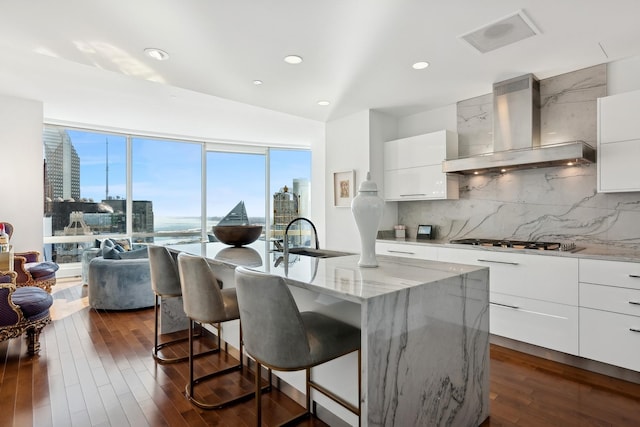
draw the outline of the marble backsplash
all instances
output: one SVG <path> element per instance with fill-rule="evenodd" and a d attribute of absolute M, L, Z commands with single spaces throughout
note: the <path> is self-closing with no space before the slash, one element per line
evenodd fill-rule
<path fill-rule="evenodd" d="M 577 243 L 610 245 L 640 249 L 640 192 L 603 194 L 596 192 L 596 164 L 581 166 L 545 168 L 518 171 L 502 174 L 460 177 L 460 200 L 400 202 L 398 206 L 398 223 L 408 226 L 408 237 L 415 237 L 417 224 L 431 224 L 435 226 L 436 238 L 440 240 L 475 237 L 533 240 L 572 241 Z M 541 80 L 541 141 L 542 145 L 577 140 L 582 140 L 596 147 L 597 125 L 596 98 L 606 96 L 606 64 Z M 458 103 L 459 155 L 477 154 L 491 150 L 492 96 L 489 94 Z"/>

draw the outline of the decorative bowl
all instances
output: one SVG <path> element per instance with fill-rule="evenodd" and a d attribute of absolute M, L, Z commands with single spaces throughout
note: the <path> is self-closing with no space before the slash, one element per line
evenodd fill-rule
<path fill-rule="evenodd" d="M 233 246 L 238 247 L 252 243 L 258 239 L 262 232 L 263 226 L 259 225 L 225 225 L 221 226 L 213 226 L 212 229 L 214 236 L 222 243 Z"/>

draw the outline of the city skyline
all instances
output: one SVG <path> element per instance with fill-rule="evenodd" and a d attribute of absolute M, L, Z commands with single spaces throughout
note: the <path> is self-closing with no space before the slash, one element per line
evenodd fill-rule
<path fill-rule="evenodd" d="M 132 137 L 132 200 L 149 200 L 153 202 L 154 215 L 169 217 L 199 217 L 201 212 L 200 204 L 201 194 L 201 144 L 136 137 Z M 265 156 L 260 154 L 249 154 L 207 151 L 207 217 L 224 216 L 239 200 L 244 200 L 251 217 L 265 217 L 264 191 L 265 187 Z M 96 203 L 108 197 L 126 199 L 126 137 L 121 135 L 66 129 L 71 141 L 80 159 L 80 178 L 81 198 L 93 199 Z M 295 178 L 310 181 L 311 153 L 306 150 L 271 150 L 270 197 L 286 185 L 291 189 Z M 106 161 L 108 155 L 108 172 Z"/>

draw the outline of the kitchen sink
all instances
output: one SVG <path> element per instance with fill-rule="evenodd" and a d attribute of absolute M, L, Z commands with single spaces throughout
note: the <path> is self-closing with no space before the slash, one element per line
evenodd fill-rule
<path fill-rule="evenodd" d="M 328 258 L 355 255 L 352 253 L 338 251 L 317 249 L 305 247 L 295 247 L 293 248 L 288 248 L 288 253 L 290 254 L 301 255 L 319 258 Z"/>

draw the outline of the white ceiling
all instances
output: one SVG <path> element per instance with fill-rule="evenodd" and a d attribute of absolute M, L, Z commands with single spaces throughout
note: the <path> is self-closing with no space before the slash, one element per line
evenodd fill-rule
<path fill-rule="evenodd" d="M 640 0 L 289 0 L 0 0 L 0 47 L 30 55 L 41 54 L 84 67 L 89 66 L 323 122 L 370 108 L 401 116 L 448 105 L 467 98 L 489 93 L 493 82 L 531 72 L 540 78 L 640 54 Z M 542 34 L 485 54 L 479 54 L 458 37 L 523 9 Z M 159 63 L 143 54 L 146 47 L 158 47 L 170 53 L 170 59 Z M 282 62 L 287 54 L 301 55 L 305 61 L 298 66 Z M 431 67 L 417 72 L 410 65 L 420 60 L 430 61 Z M 317 106 L 317 100 L 330 100 L 331 106 Z M 265 82 L 259 87 L 252 83 L 256 78 Z"/>

